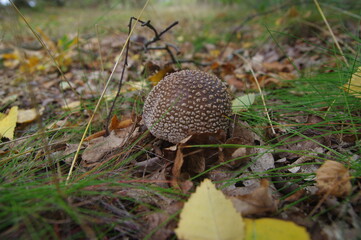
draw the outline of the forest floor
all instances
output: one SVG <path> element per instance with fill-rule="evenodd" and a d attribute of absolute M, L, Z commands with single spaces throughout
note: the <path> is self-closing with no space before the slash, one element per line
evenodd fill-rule
<path fill-rule="evenodd" d="M 256 9 L 248 6 L 200 5 L 149 5 L 141 16 L 142 24 L 131 18 L 139 16 L 141 9 L 120 7 L 48 8 L 16 12 L 13 8 L 0 9 L 0 137 L 0 237 L 7 239 L 176 239 L 175 229 L 184 204 L 204 179 L 211 179 L 243 216 L 252 219 L 270 218 L 291 221 L 306 229 L 311 239 L 361 239 L 361 122 L 360 13 L 355 13 L 358 7 L 320 5 L 330 26 L 330 30 L 314 2 L 301 4 L 266 4 Z M 186 141 L 175 145 L 155 138 L 147 130 L 141 118 L 144 100 L 149 92 L 165 75 L 181 69 L 198 69 L 215 74 L 226 83 L 233 98 L 233 114 L 229 132 L 195 135 Z M 120 97 L 115 98 L 121 81 Z M 124 51 L 130 32 L 128 51 Z"/>

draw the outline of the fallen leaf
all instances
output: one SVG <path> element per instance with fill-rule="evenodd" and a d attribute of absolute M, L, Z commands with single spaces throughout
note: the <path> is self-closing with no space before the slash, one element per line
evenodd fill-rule
<path fill-rule="evenodd" d="M 205 179 L 192 195 L 184 206 L 183 210 L 180 215 L 180 221 L 178 227 L 175 231 L 179 239 L 195 240 L 200 239 L 210 239 L 208 240 L 217 239 L 231 239 L 240 240 L 244 239 L 244 224 L 242 216 L 238 213 L 236 211 L 233 206 L 231 201 L 226 199 L 222 192 L 216 189 L 215 186 L 209 179 Z"/>
<path fill-rule="evenodd" d="M 109 129 L 109 131 L 113 131 L 113 130 L 126 128 L 130 126 L 134 123 L 132 119 L 128 119 L 121 121 L 120 122 L 115 114 L 112 118 L 110 123 L 108 127 Z M 107 133 L 106 132 L 105 130 L 101 130 L 85 138 L 84 141 L 89 141 L 96 138 L 103 136 Z"/>
<path fill-rule="evenodd" d="M 228 84 L 229 85 L 237 89 L 242 91 L 243 90 L 245 89 L 245 83 L 239 79 L 234 75 L 233 74 L 231 75 L 225 75 L 223 78 Z"/>
<path fill-rule="evenodd" d="M 252 164 L 250 165 L 250 169 L 254 172 L 264 172 L 270 169 L 274 169 L 275 168 L 274 159 L 273 155 L 265 148 L 252 148 L 250 154 L 254 155 L 251 158 Z"/>
<path fill-rule="evenodd" d="M 159 81 L 163 79 L 165 75 L 174 71 L 173 67 L 171 65 L 167 65 L 162 69 L 160 70 L 156 73 L 148 78 L 149 81 L 154 85 L 156 85 Z"/>
<path fill-rule="evenodd" d="M 267 72 L 285 72 L 283 71 L 289 72 L 293 70 L 292 68 L 293 68 L 291 64 L 287 63 L 283 63 L 275 61 L 273 62 L 266 62 L 262 63 L 263 66 Z"/>
<path fill-rule="evenodd" d="M 239 196 L 231 197 L 232 202 L 237 211 L 241 213 L 243 216 L 253 214 L 258 214 L 268 212 L 276 212 L 278 208 L 278 201 L 273 198 L 269 188 L 269 182 L 265 179 L 261 179 L 260 187 L 255 190 L 249 194 Z"/>
<path fill-rule="evenodd" d="M 128 127 L 133 124 L 133 120 L 129 118 L 129 119 L 124 120 L 120 121 L 117 117 L 118 116 L 114 115 L 111 120 L 111 123 L 109 125 L 109 130 L 111 131 L 116 129 L 120 129 Z"/>
<path fill-rule="evenodd" d="M 20 65 L 20 55 L 19 51 L 15 50 L 14 52 L 10 53 L 3 54 L 1 57 L 3 60 L 3 65 L 8 68 L 10 69 L 14 69 Z"/>
<path fill-rule="evenodd" d="M 224 161 L 227 162 L 230 166 L 234 167 L 238 167 L 242 164 L 244 164 L 250 161 L 250 156 L 251 148 L 244 146 L 238 146 L 240 147 L 230 148 L 223 148 L 222 151 L 224 155 Z M 246 138 L 242 137 L 232 137 L 228 139 L 227 140 L 225 144 L 240 145 L 245 145 L 249 144 L 249 143 Z"/>
<path fill-rule="evenodd" d="M 348 83 L 347 82 L 344 86 L 345 91 L 346 91 L 358 98 L 361 98 L 361 65 L 352 76 Z"/>
<path fill-rule="evenodd" d="M 316 172 L 316 178 L 317 186 L 319 190 L 319 194 L 327 194 L 338 197 L 346 196 L 350 194 L 352 186 L 350 181 L 350 177 L 349 172 L 341 163 L 334 161 L 328 159 Z"/>
<path fill-rule="evenodd" d="M 305 189 L 301 189 L 295 192 L 295 193 L 284 199 L 284 202 L 295 202 L 301 198 L 305 194 L 306 190 Z"/>
<path fill-rule="evenodd" d="M 267 240 L 271 239 L 284 240 L 290 240 L 288 239 L 297 240 L 309 240 L 311 239 L 308 233 L 304 227 L 299 226 L 292 222 L 276 219 L 266 218 L 256 219 L 257 220 L 249 219 L 244 219 L 246 228 L 246 235 L 245 240 Z"/>
<path fill-rule="evenodd" d="M 182 165 L 183 167 L 184 159 L 183 154 L 181 148 L 178 148 L 176 151 L 176 156 L 174 160 L 174 164 L 172 170 L 172 186 L 176 188 L 180 188 L 179 184 L 180 180 L 181 171 Z"/>
<path fill-rule="evenodd" d="M 66 147 L 63 153 L 63 157 L 64 155 L 65 157 L 64 161 L 68 164 L 71 164 L 73 159 L 72 153 L 75 153 L 77 150 L 79 146 L 79 144 L 78 143 L 74 144 L 66 143 Z M 85 147 L 81 147 L 82 150 Z"/>
<path fill-rule="evenodd" d="M 122 146 L 125 142 L 126 138 L 120 138 L 116 136 L 114 131 L 112 131 L 109 136 L 105 137 L 101 137 L 94 139 L 91 141 L 89 146 L 85 149 L 82 155 L 83 163 L 84 166 L 90 166 L 94 164 L 95 163 L 100 162 L 102 157 L 107 153 L 112 151 Z"/>
<path fill-rule="evenodd" d="M 13 140 L 14 136 L 14 130 L 15 130 L 18 113 L 18 108 L 19 107 L 15 106 L 13 107 L 12 107 L 7 115 L 0 120 L 0 137 L 3 137 Z"/>
<path fill-rule="evenodd" d="M 65 103 L 62 107 L 62 109 L 65 110 L 73 110 L 80 107 L 81 102 L 79 101 L 73 101 L 75 102 Z"/>
<path fill-rule="evenodd" d="M 59 128 L 61 128 L 69 125 L 68 121 L 66 120 L 68 119 L 63 119 L 65 120 L 58 120 L 49 124 L 47 127 L 46 125 L 46 129 L 53 129 L 61 127 Z"/>
<path fill-rule="evenodd" d="M 33 109 L 19 109 L 18 112 L 17 123 L 29 123 L 37 119 L 38 117 L 38 115 L 35 109 L 36 108 L 31 108 Z"/>
<path fill-rule="evenodd" d="M 255 94 L 253 93 L 249 93 L 251 94 L 247 94 L 240 97 L 235 98 L 232 102 L 232 111 L 236 113 L 241 111 L 245 111 L 254 103 L 255 99 Z"/>

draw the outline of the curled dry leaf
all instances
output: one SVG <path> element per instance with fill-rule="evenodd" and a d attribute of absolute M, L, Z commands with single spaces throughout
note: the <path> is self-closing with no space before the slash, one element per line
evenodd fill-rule
<path fill-rule="evenodd" d="M 317 170 L 316 174 L 316 178 L 317 186 L 319 190 L 318 194 L 325 194 L 340 197 L 350 194 L 352 186 L 350 181 L 350 177 L 349 172 L 341 163 L 334 161 L 328 160 Z"/>

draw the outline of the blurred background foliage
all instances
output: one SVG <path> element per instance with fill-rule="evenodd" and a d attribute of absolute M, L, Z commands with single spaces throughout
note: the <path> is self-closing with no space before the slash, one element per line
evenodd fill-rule
<path fill-rule="evenodd" d="M 142 7 L 147 0 L 104 0 L 100 1 L 96 0 L 79 0 L 75 1 L 67 0 L 13 0 L 14 3 L 19 7 L 35 8 L 33 9 L 49 6 L 54 6 L 61 7 L 65 6 L 72 7 L 94 7 L 105 6 L 110 7 L 116 5 L 124 7 Z M 203 4 L 212 4 L 231 5 L 233 4 L 242 5 L 253 8 L 259 11 L 266 10 L 270 7 L 274 7 L 278 5 L 291 4 L 289 3 L 298 4 L 304 4 L 313 3 L 313 0 L 294 0 L 290 1 L 284 0 L 270 0 L 266 1 L 262 0 L 184 0 L 180 1 L 166 0 L 152 0 L 151 2 L 158 4 L 171 5 L 200 3 Z M 361 7 L 361 1 L 349 0 L 321 0 L 320 3 L 326 4 L 338 7 L 349 10 L 353 9 L 358 10 L 354 7 Z M 9 0 L 0 0 L 0 4 L 3 6 L 9 5 Z"/>

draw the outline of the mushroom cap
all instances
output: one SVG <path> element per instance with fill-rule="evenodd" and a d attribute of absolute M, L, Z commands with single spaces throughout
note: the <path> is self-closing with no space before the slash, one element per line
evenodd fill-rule
<path fill-rule="evenodd" d="M 213 75 L 208 73 L 196 70 L 183 70 L 166 76 L 155 86 L 149 94 L 145 102 L 143 110 L 143 117 L 145 124 L 152 134 L 156 137 L 173 143 L 177 143 L 190 135 L 197 133 L 214 133 L 221 129 L 227 131 L 230 122 L 227 117 L 231 115 L 231 98 L 226 87 L 220 79 Z"/>

